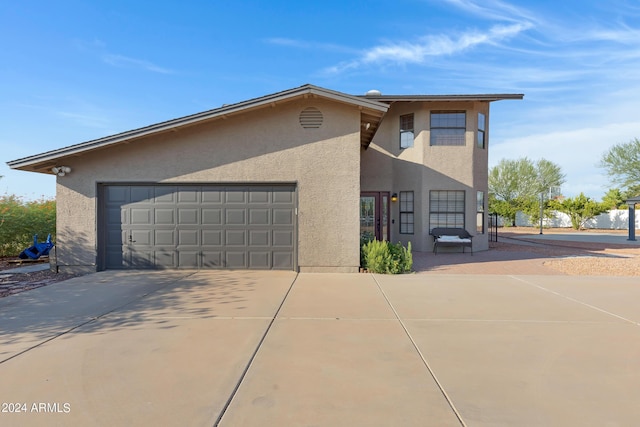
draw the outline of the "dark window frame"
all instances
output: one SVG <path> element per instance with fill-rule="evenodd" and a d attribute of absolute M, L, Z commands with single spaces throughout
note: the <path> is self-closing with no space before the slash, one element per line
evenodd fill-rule
<path fill-rule="evenodd" d="M 455 228 L 466 228 L 466 190 L 430 190 L 429 199 L 429 231 L 436 227 Z"/>
<path fill-rule="evenodd" d="M 415 200 L 414 191 L 399 191 L 400 227 L 399 234 L 415 234 Z M 408 196 L 410 195 L 410 201 Z"/>
<path fill-rule="evenodd" d="M 485 191 L 477 191 L 476 196 L 476 229 L 477 233 L 481 234 L 485 234 Z"/>
<path fill-rule="evenodd" d="M 455 110 L 450 111 L 430 111 L 430 146 L 466 146 L 467 111 Z M 463 114 L 463 125 L 457 124 L 457 117 L 444 117 L 447 116 L 453 116 Z M 442 121 L 450 121 L 453 123 L 442 123 Z"/>
<path fill-rule="evenodd" d="M 413 147 L 414 145 L 415 136 L 414 113 L 402 115 L 399 118 L 400 126 L 399 143 L 400 149 L 404 149 Z M 403 142 L 405 141 L 405 138 L 402 138 L 406 135 L 410 135 L 410 145 L 403 146 Z"/>
<path fill-rule="evenodd" d="M 478 123 L 477 144 L 478 148 L 485 149 L 486 147 L 486 116 L 483 112 L 478 112 Z M 482 121 L 481 119 L 482 116 Z"/>

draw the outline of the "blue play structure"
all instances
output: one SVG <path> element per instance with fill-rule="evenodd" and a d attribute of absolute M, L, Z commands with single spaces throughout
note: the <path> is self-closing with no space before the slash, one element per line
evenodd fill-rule
<path fill-rule="evenodd" d="M 51 241 L 51 235 L 49 234 L 46 241 L 43 243 L 38 243 L 37 234 L 34 237 L 34 245 L 22 251 L 19 255 L 19 259 L 38 259 L 39 257 L 48 255 L 50 250 L 55 246 Z"/>

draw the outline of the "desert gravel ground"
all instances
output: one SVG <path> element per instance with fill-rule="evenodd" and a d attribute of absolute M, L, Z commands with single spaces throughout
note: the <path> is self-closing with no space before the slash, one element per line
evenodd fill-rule
<path fill-rule="evenodd" d="M 525 250 L 529 252 L 541 254 L 546 257 L 542 262 L 545 267 L 549 267 L 561 273 L 572 275 L 603 276 L 640 276 L 640 247 L 632 245 L 543 240 L 528 240 L 525 230 L 518 229 L 498 234 L 503 237 L 502 242 L 492 244 L 494 250 L 520 251 Z M 531 242 L 531 245 L 525 246 L 506 242 Z M 626 230 L 618 233 L 626 235 Z M 561 231 L 567 233 L 566 229 Z"/>
<path fill-rule="evenodd" d="M 0 298 L 17 293 L 22 292 L 51 284 L 69 279 L 76 276 L 69 274 L 57 273 L 47 270 L 29 273 L 12 273 L 12 269 L 20 266 L 8 263 L 10 259 L 18 259 L 16 258 L 0 258 Z"/>
<path fill-rule="evenodd" d="M 414 270 L 419 274 L 468 274 L 481 275 L 486 274 L 519 275 L 575 275 L 598 276 L 640 276 L 640 246 L 636 245 L 551 240 L 531 236 L 539 232 L 531 228 L 514 228 L 499 229 L 497 242 L 490 242 L 490 250 L 478 252 L 471 255 L 468 250 L 464 254 L 456 248 L 447 253 L 434 254 L 422 252 L 414 252 Z M 561 233 L 565 234 L 574 232 L 569 229 L 545 229 L 545 234 Z M 626 235 L 627 230 L 594 230 L 587 233 L 597 233 L 602 232 Z"/>

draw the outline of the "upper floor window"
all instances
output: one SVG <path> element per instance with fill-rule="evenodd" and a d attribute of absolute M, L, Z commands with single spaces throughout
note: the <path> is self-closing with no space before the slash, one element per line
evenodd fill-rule
<path fill-rule="evenodd" d="M 484 149 L 486 146 L 486 135 L 485 131 L 486 127 L 486 118 L 484 114 L 482 113 L 478 113 L 478 123 L 477 142 L 478 148 L 480 148 Z"/>
<path fill-rule="evenodd" d="M 465 146 L 466 119 L 466 112 L 431 112 L 430 144 L 433 146 Z"/>
<path fill-rule="evenodd" d="M 409 114 L 400 116 L 400 148 L 402 149 L 412 147 L 414 144 L 414 114 Z"/>

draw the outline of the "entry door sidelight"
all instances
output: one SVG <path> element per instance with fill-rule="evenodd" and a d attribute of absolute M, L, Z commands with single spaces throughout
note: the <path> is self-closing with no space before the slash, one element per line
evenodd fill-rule
<path fill-rule="evenodd" d="M 389 204 L 390 200 L 389 196 L 389 192 L 362 192 L 360 200 L 360 232 L 361 240 L 372 240 L 372 239 L 389 241 L 390 237 L 390 229 L 389 224 L 390 208 Z"/>

